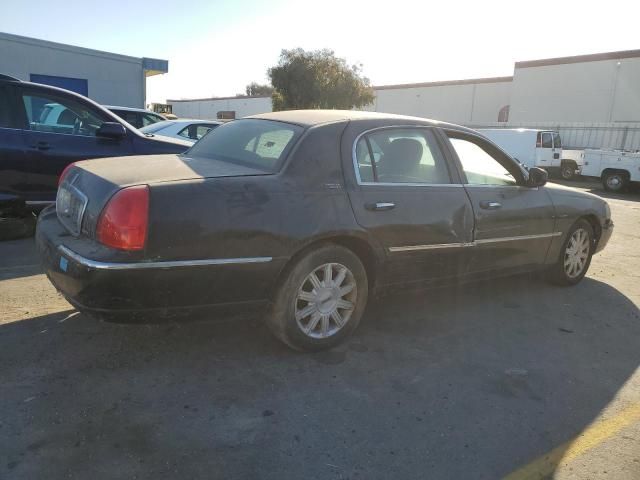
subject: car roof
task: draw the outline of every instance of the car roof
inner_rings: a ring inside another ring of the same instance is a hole
[[[558,133],[554,130],[544,129],[518,128],[481,128],[477,130],[481,132],[486,131],[496,132],[499,131],[506,131],[504,132],[514,131],[522,133],[523,132],[533,132]]]
[[[193,119],[183,118],[177,119],[168,119],[157,123],[162,123],[167,125],[174,124],[220,124],[223,122],[216,120]]]
[[[376,112],[343,110],[290,110],[288,111],[272,112],[249,116],[243,118],[269,120],[278,121],[295,124],[305,127],[309,127],[322,124],[343,121],[382,120],[389,120],[396,124],[400,124],[404,121],[410,124],[423,124],[429,126],[438,126],[473,132],[473,130],[457,125],[440,121],[418,117]]]
[[[22,82],[21,81],[20,79],[9,75],[3,74],[0,73],[0,81],[18,82]]]

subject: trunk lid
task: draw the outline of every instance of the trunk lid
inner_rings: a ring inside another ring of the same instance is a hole
[[[81,169],[83,176],[94,176],[120,188],[135,185],[184,180],[234,176],[261,175],[267,174],[267,172],[244,166],[207,158],[194,158],[187,155],[164,154],[162,155],[147,155],[94,159],[77,163],[76,168]]]
[[[74,235],[82,234],[93,237],[98,218],[104,206],[116,191],[126,187],[137,185],[151,185],[165,182],[195,180],[214,178],[265,175],[270,173],[249,167],[207,158],[197,158],[184,155],[166,154],[160,155],[134,156],[94,159],[77,163],[68,170],[59,188],[56,201],[57,205],[58,217],[63,225]]]

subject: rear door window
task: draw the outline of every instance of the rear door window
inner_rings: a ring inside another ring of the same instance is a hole
[[[361,182],[404,184],[450,184],[451,180],[445,159],[440,150],[433,134],[430,130],[419,128],[390,128],[371,132],[363,136],[357,141],[355,151],[358,173]]]
[[[561,138],[559,134],[560,133],[554,133],[553,136],[553,142],[554,148],[562,148]]]

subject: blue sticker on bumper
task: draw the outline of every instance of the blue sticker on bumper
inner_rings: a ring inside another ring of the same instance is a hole
[[[68,260],[64,257],[60,257],[59,265],[60,269],[64,272],[67,272],[68,264]]]

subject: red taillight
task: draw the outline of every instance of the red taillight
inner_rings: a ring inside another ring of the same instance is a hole
[[[123,250],[140,250],[144,248],[147,234],[148,220],[149,194],[148,185],[125,188],[117,192],[108,202],[101,214],[97,224],[96,233],[97,240],[107,246]]]
[[[58,179],[58,186],[61,184],[65,176],[68,172],[75,164],[75,162],[73,163],[71,163],[66,166],[60,175]]]

